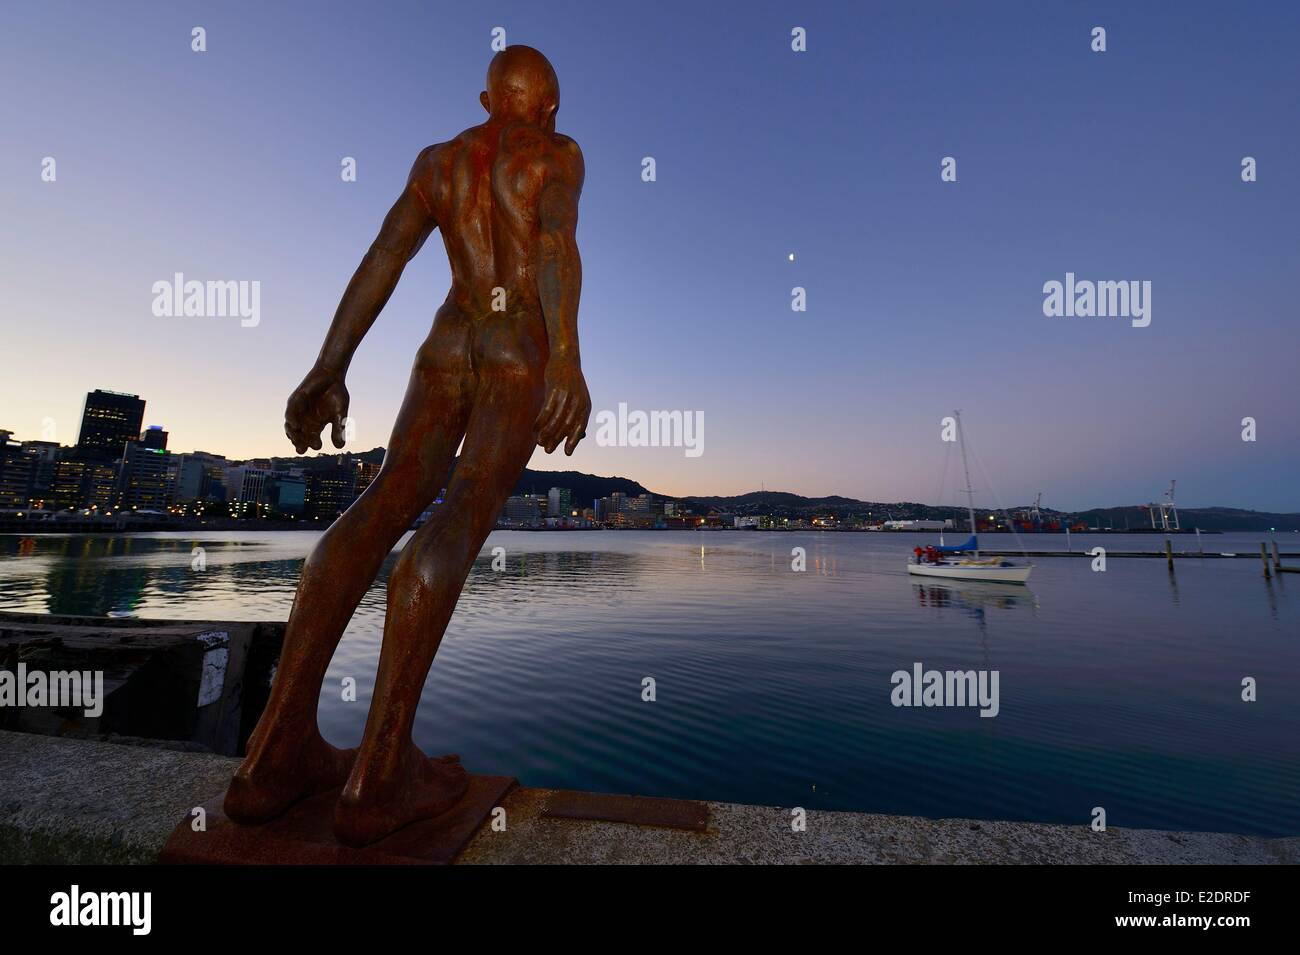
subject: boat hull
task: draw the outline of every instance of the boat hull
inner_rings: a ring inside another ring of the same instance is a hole
[[[908,573],[912,575],[943,578],[955,580],[968,580],[1023,584],[1028,581],[1033,565],[989,566],[965,566],[957,564],[909,563],[907,567]]]

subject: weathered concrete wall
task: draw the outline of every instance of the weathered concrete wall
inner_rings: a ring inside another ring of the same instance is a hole
[[[282,643],[283,623],[146,620],[0,613],[0,669],[12,674],[93,673],[103,674],[103,712],[93,716],[76,707],[7,706],[0,710],[0,729],[84,737],[122,735],[193,742],[216,753],[239,754],[265,704],[271,673]]]
[[[1070,827],[1009,822],[928,819],[842,812],[808,812],[806,832],[791,832],[789,808],[709,803],[709,829],[701,833],[614,823],[548,818],[541,813],[551,791],[520,788],[505,798],[506,831],[481,830],[458,860],[465,864],[524,863],[1083,863],[1300,863],[1300,838],[1267,839],[1235,835],[1112,829],[1099,835],[1085,826]],[[0,862],[145,863],[153,862],[174,827],[192,809],[223,793],[239,760],[211,754],[0,732]]]

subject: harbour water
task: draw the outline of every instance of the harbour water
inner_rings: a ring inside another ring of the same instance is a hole
[[[427,752],[458,752],[472,771],[515,775],[528,785],[873,812],[1086,824],[1102,806],[1110,826],[1300,835],[1300,575],[1263,579],[1260,560],[1179,560],[1172,575],[1162,559],[1111,559],[1102,573],[1080,558],[1040,558],[1028,586],[909,580],[903,562],[922,536],[901,533],[591,532],[494,532],[477,562],[426,684],[415,735]],[[218,620],[287,619],[301,561],[318,536],[308,531],[0,537],[0,610]],[[321,699],[321,729],[339,746],[360,740],[376,666],[390,560],[353,620],[331,667]],[[986,719],[973,707],[895,707],[891,675],[919,663],[926,669],[999,671],[999,712]],[[1073,534],[1074,549],[1157,550],[1160,537]],[[1206,535],[1205,549],[1258,554],[1261,535]],[[1061,550],[1063,536],[1026,537],[1027,546]],[[791,570],[793,547],[806,550],[806,571]],[[1242,701],[1242,680],[1256,680],[1257,701]],[[344,702],[341,682],[356,680],[357,701]],[[1283,551],[1300,550],[1300,534],[1279,537]],[[492,569],[493,547],[504,547],[504,570]],[[654,679],[655,701],[642,700],[646,677]],[[1195,538],[1180,537],[1174,549],[1196,551]]]

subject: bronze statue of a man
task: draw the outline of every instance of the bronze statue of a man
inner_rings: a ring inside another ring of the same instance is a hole
[[[415,820],[439,815],[462,798],[468,779],[456,756],[428,758],[413,743],[411,731],[425,679],[470,569],[536,445],[571,453],[585,433],[591,403],[580,365],[576,323],[582,274],[574,231],[585,166],[576,142],[554,131],[559,92],[557,76],[540,51],[512,45],[492,58],[481,102],[490,116],[484,123],[419,153],[403,191],[345,291],[315,365],[288,400],[285,431],[299,454],[322,447],[321,430],[331,425],[333,444],[341,449],[349,399],[343,380],[353,353],[395,288],[404,267],[437,226],[441,230],[451,269],[451,289],[417,355],[381,470],[372,484],[324,534],[304,564],[269,702],[223,802],[226,814],[239,823],[267,822],[306,796],[344,785],[333,822],[337,838],[354,846],[372,842]],[[455,461],[444,501],[404,548],[389,578],[383,641],[373,698],[360,749],[342,752],[322,739],[316,708],[327,666],[355,609],[396,543],[443,487]]]

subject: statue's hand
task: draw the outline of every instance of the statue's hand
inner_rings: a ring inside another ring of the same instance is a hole
[[[591,409],[591,401],[585,379],[577,361],[553,358],[547,365],[545,372],[546,399],[536,422],[537,442],[549,453],[553,452],[560,442],[564,441],[566,455],[571,455],[585,432]]]
[[[285,415],[285,432],[299,454],[304,454],[309,447],[315,450],[322,449],[321,433],[327,424],[332,426],[331,440],[336,448],[344,448],[344,423],[348,411],[349,397],[341,375],[319,367],[313,368],[289,398]]]

